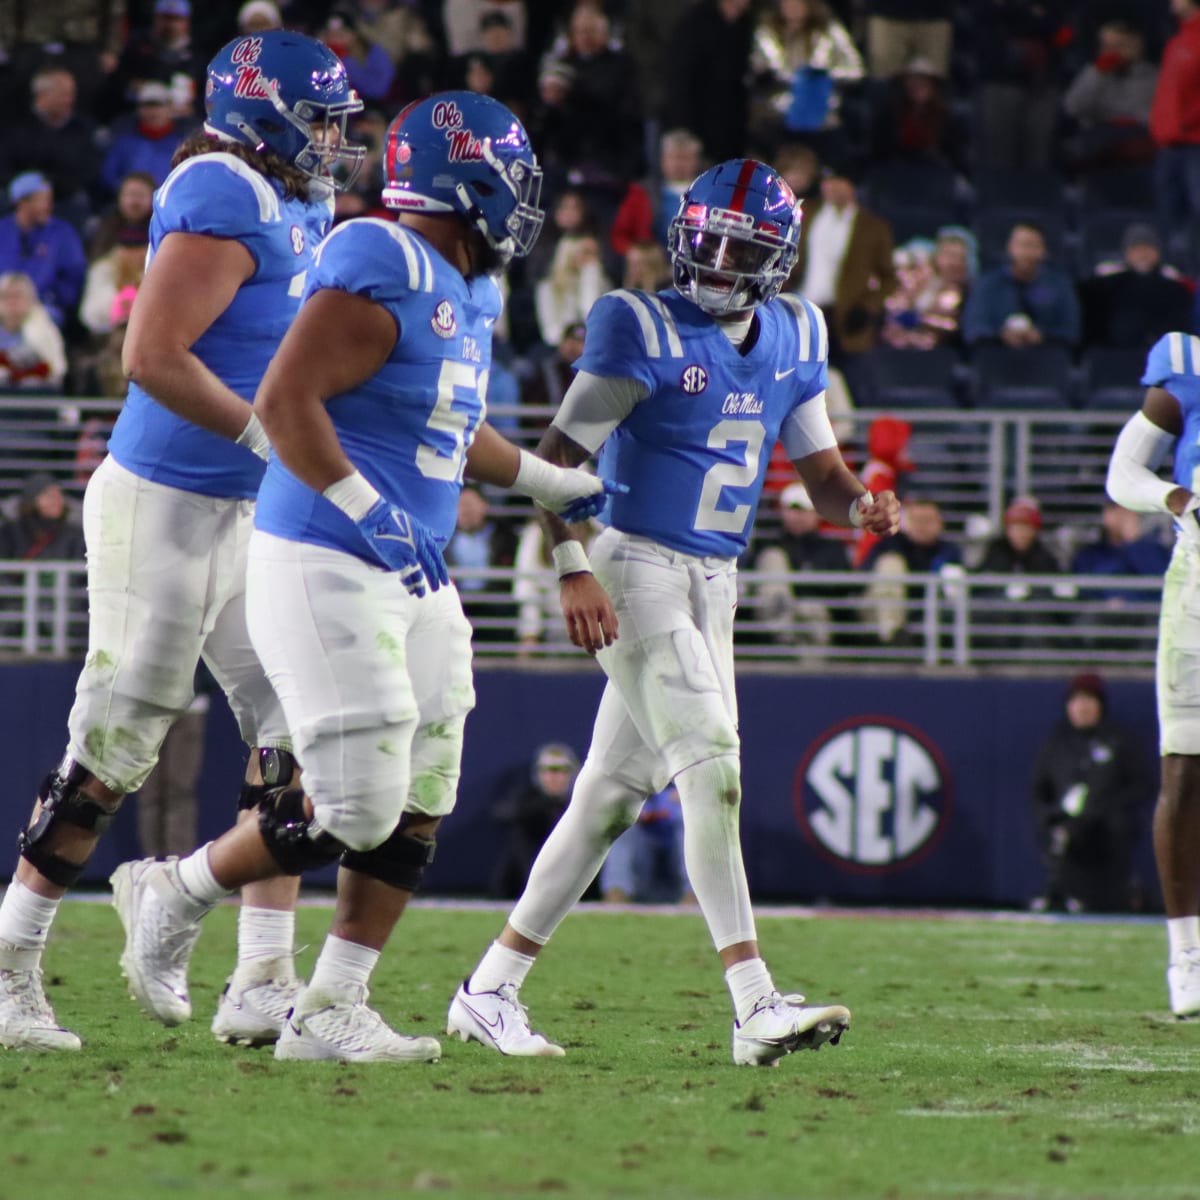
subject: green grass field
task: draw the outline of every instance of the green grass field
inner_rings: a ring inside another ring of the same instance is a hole
[[[699,916],[584,911],[570,917],[523,990],[536,1024],[568,1047],[566,1059],[514,1061],[444,1038],[441,1063],[409,1066],[275,1063],[269,1052],[227,1048],[213,1042],[206,1027],[232,954],[236,909],[225,906],[210,918],[192,972],[196,1020],[167,1031],[140,1016],[118,976],[119,921],[107,906],[72,902],[65,906],[45,965],[59,1016],[86,1039],[79,1055],[37,1056],[0,1051],[0,1199],[102,1200],[165,1196],[352,1197],[432,1193],[444,1197],[869,1198],[1200,1197],[1200,1023],[1177,1023],[1167,1016],[1163,980],[1165,935],[1160,925],[851,915],[761,918],[759,934],[779,985],[850,1005],[854,1024],[841,1046],[790,1056],[774,1069],[734,1068],[729,1053],[729,1006],[718,965]],[[503,920],[498,913],[418,908],[408,913],[376,973],[373,1001],[402,1030],[442,1034],[448,998]],[[327,909],[300,912],[301,970],[310,966],[329,920]]]

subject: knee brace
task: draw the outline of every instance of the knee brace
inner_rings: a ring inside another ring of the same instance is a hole
[[[44,842],[58,825],[67,824],[101,835],[107,830],[116,813],[116,808],[107,809],[81,790],[82,784],[93,777],[89,770],[68,758],[60,767],[45,778],[39,790],[40,812],[18,839],[19,853],[40,873],[57,886],[72,887],[77,882],[86,864],[73,863],[57,855]]]
[[[433,861],[436,845],[435,839],[412,836],[406,832],[406,826],[411,823],[406,813],[391,835],[381,844],[368,851],[345,850],[341,858],[341,865],[379,880],[392,887],[414,892],[419,888],[428,865]]]
[[[276,748],[262,747],[257,750],[263,784],[242,783],[237,806],[238,812],[257,809],[271,791],[289,787],[297,767],[295,757],[288,751]]]
[[[345,849],[343,844],[323,829],[306,814],[302,789],[270,789],[258,806],[260,833],[268,850],[285,875],[298,875],[307,870],[334,862]]]

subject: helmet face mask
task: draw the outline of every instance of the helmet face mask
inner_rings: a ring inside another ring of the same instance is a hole
[[[273,151],[308,177],[343,189],[349,187],[365,159],[366,148],[352,143],[346,133],[349,118],[364,108],[350,84],[343,65],[325,45],[305,36],[284,31],[273,30],[232,40],[214,57],[209,66],[206,87],[206,130],[223,139]]]
[[[675,289],[712,316],[739,315],[769,301],[779,292],[795,264],[798,253],[800,209],[787,185],[768,167],[753,160],[731,160],[702,173],[685,192],[668,234]]]
[[[384,206],[401,212],[454,213],[480,234],[493,253],[499,268],[514,258],[526,256],[536,241],[546,215],[540,206],[542,174],[523,126],[505,106],[488,96],[467,92],[444,92],[409,105],[394,120],[387,133],[385,164],[387,181],[382,196]]]

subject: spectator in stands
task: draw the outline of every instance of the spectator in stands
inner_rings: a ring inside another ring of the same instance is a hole
[[[115,243],[118,231],[133,226],[142,226],[148,234],[155,184],[153,177],[143,172],[134,172],[121,180],[114,204],[100,216],[88,250],[89,260],[94,261],[109,251]]]
[[[517,634],[520,645],[519,656],[524,659],[532,658],[535,647],[541,646],[553,653],[574,653],[562,615],[558,575],[540,521],[531,518],[521,530],[516,557],[516,575],[513,592],[517,605]],[[594,520],[570,526],[571,536],[577,538],[586,550],[601,527]]]
[[[529,776],[492,807],[492,818],[508,828],[508,835],[494,869],[491,892],[495,898],[511,899],[519,896],[527,881],[530,868],[539,850],[567,807],[575,777],[579,769],[579,758],[570,746],[561,742],[550,742],[539,748],[531,765]]]
[[[65,376],[67,363],[62,334],[38,299],[32,280],[25,273],[8,271],[0,275],[0,390],[8,393],[36,391],[53,392],[60,387]]]
[[[671,40],[671,51],[664,65],[668,83],[662,118],[665,129],[687,128],[701,140],[706,160],[716,163],[745,153],[748,106],[748,76],[754,29],[751,13],[752,0],[700,0],[682,16]]]
[[[15,177],[8,186],[8,197],[14,208],[12,214],[0,220],[0,272],[23,272],[33,282],[37,298],[60,329],[73,316],[81,294],[86,272],[86,257],[78,234],[69,224],[53,215],[53,192],[49,181],[37,172],[26,172]]]
[[[93,334],[107,334],[127,320],[134,296],[144,274],[148,242],[148,230],[139,224],[118,229],[114,246],[104,255],[89,266],[80,308],[80,321]]]
[[[1073,556],[1069,573],[1078,575],[1163,577],[1169,561],[1171,551],[1153,534],[1143,535],[1140,515],[1111,501],[1106,501],[1101,512],[1101,528],[1096,539],[1080,547]],[[1146,594],[1114,589],[1087,589],[1084,596],[1102,600],[1108,608],[1117,611],[1125,609],[1132,603],[1145,602]]]
[[[246,0],[237,11],[237,29],[239,34],[250,35],[284,28],[282,16],[278,7],[272,0]]]
[[[338,8],[327,19],[318,36],[343,63],[352,86],[368,102],[382,103],[388,97],[395,75],[395,65],[382,47],[370,41],[360,29],[352,11],[346,8]]]
[[[842,86],[864,78],[863,60],[848,30],[834,15],[826,0],[775,0],[757,22],[750,63],[754,78],[748,131],[750,140],[768,159],[786,135],[813,145],[827,163],[845,160],[847,147],[840,116]]]
[[[511,22],[517,46],[522,49],[533,49],[527,42],[527,14],[525,0],[444,0],[442,6],[442,20],[448,54],[455,59],[484,49],[481,27],[483,17],[490,12],[502,12]]]
[[[353,142],[365,148],[364,158],[351,186],[344,190],[339,189],[334,197],[334,223],[359,216],[372,216],[387,219],[387,210],[381,205],[380,197],[384,182],[385,166],[384,159],[388,119],[378,110],[369,108],[351,116],[347,134]]]
[[[941,91],[941,78],[931,61],[919,58],[910,61],[879,95],[873,107],[871,139],[872,159],[882,162],[899,162],[952,168],[960,172],[965,171],[965,154],[970,140]]]
[[[1078,73],[1063,98],[1064,111],[1079,124],[1079,135],[1071,140],[1068,153],[1074,168],[1080,170],[1145,163],[1154,159],[1155,149],[1148,127],[1158,76],[1157,68],[1145,60],[1144,39],[1138,30],[1124,21],[1109,21],[1099,28],[1097,56]]]
[[[795,647],[817,658],[833,641],[836,618],[845,616],[831,607],[837,600],[845,598],[850,589],[844,584],[821,584],[809,580],[778,578],[760,583],[752,600],[757,620],[770,625],[772,641]],[[821,521],[805,486],[797,481],[785,487],[778,497],[780,529],[776,538],[765,541],[753,559],[753,570],[780,577],[790,573],[845,572],[851,567],[845,542],[821,530]]]
[[[22,561],[38,559],[83,562],[85,549],[82,528],[70,510],[60,485],[53,476],[45,472],[34,472],[22,484],[15,518],[0,523],[0,559]]]
[[[601,868],[599,878],[602,899],[607,903],[619,904],[631,902],[657,904],[695,903],[688,884],[684,859],[684,833],[682,809],[677,789],[671,784],[665,789],[648,798],[634,823],[615,840]]]
[[[665,128],[661,120],[668,93],[669,79],[666,65],[677,51],[672,41],[672,36],[695,0],[625,0],[624,11],[625,45],[636,66],[639,88],[644,114],[654,134]]]
[[[172,157],[179,144],[195,126],[190,118],[177,118],[174,111],[172,92],[166,84],[154,81],[138,84],[136,116],[121,120],[116,124],[101,172],[101,181],[108,192],[116,194],[123,179],[133,172],[148,174],[158,187],[170,173]]]
[[[610,244],[617,255],[624,257],[635,242],[653,242],[666,247],[668,227],[678,210],[680,197],[702,169],[701,144],[697,137],[684,128],[666,132],[660,140],[659,183],[634,183],[629,186],[614,217],[610,232]]]
[[[1161,225],[1173,235],[1172,249],[1196,254],[1196,231],[1200,226],[1200,99],[1200,73],[1195,69],[1200,56],[1200,0],[1172,0],[1172,11],[1180,21],[1178,32],[1165,46],[1150,115],[1150,132],[1159,149],[1155,164],[1155,194]]]
[[[1054,158],[1059,98],[1057,79],[1060,34],[1063,19],[1059,5],[1039,0],[972,0],[970,29],[974,37],[973,61],[977,79],[976,102],[976,166],[1013,170],[1049,168]]]
[[[625,51],[612,47],[610,18],[599,8],[579,4],[570,15],[566,53],[551,57],[544,63],[539,83],[540,100],[532,114],[541,156],[550,183],[568,181],[587,190],[592,202],[605,208],[610,219],[629,183],[642,173],[644,162],[642,117],[633,63]]]
[[[865,6],[867,15],[866,34],[867,57],[872,80],[891,79],[916,57],[930,62],[939,79],[949,75],[953,33],[952,17],[955,5],[952,0],[869,0]]]
[[[967,298],[963,313],[963,334],[968,345],[987,340],[998,340],[1011,347],[1023,347],[1052,342],[1073,346],[1080,340],[1081,326],[1079,303],[1070,277],[1046,263],[1047,248],[1043,230],[1033,222],[1019,221],[1014,225],[1007,243],[1008,264],[983,273]]]
[[[672,274],[666,252],[661,244],[654,242],[641,242],[630,246],[625,259],[625,269],[621,284],[624,289],[636,289],[652,293],[671,286]]]
[[[885,301],[896,287],[891,230],[886,221],[858,204],[856,186],[848,172],[828,168],[821,185],[821,200],[809,209],[802,224],[799,259],[789,284],[825,311],[829,329],[831,358],[865,352],[875,346],[882,326]]]
[[[592,306],[599,297],[612,289],[612,284],[606,276],[601,263],[598,238],[587,234],[561,236],[555,247],[548,274],[535,285],[535,300],[539,330],[543,342],[552,346],[560,341],[567,326],[585,319]]]
[[[431,63],[438,51],[427,22],[416,4],[394,0],[355,0],[354,9],[358,27],[365,36],[384,50],[403,76],[407,65],[419,60]],[[512,35],[512,46],[519,48],[514,29],[514,22],[522,5],[508,2],[503,11],[491,5],[478,19],[479,50],[490,55],[498,51],[493,35],[496,26],[487,24],[490,18],[501,16]]]
[[[893,251],[893,260],[898,288],[886,299],[884,323],[881,334],[882,341],[895,349],[929,349],[939,342],[938,329],[925,325],[924,312],[932,309],[937,299],[937,290],[933,267],[933,243],[923,239],[913,239]]]
[[[939,573],[949,578],[955,573],[961,574],[962,555],[958,546],[945,537],[943,517],[939,505],[931,499],[911,496],[904,505],[901,531],[876,543],[862,565],[873,577],[867,591],[879,642],[883,646],[902,647],[915,645],[919,639],[915,631],[921,625],[922,615],[918,609],[926,591],[922,583],[906,584],[906,577],[912,574]]]
[[[523,402],[531,406],[558,407],[576,373],[574,364],[583,352],[586,329],[586,325],[582,320],[569,323],[564,329],[553,353],[536,359],[536,369],[524,388]],[[543,430],[548,419],[539,415],[531,424],[531,428]]]
[[[75,76],[64,66],[56,63],[39,68],[31,80],[32,103],[29,113],[7,126],[0,135],[0,178],[7,179],[23,172],[36,171],[48,179],[57,198],[60,215],[80,231],[90,211],[90,195],[99,174],[100,158],[96,148],[96,127],[90,119],[76,111],[77,87]]]
[[[128,110],[136,101],[138,85],[150,80],[167,83],[171,91],[176,115],[202,118],[204,109],[204,85],[208,59],[193,48],[190,0],[154,0],[152,22],[149,30],[135,32],[128,41],[109,82],[106,115],[110,118]]]
[[[1122,261],[1099,264],[1093,276],[1079,284],[1083,323],[1083,342],[1085,346],[1105,346],[1147,350],[1165,333],[1190,327],[1192,294],[1177,271],[1163,263],[1158,233],[1151,224],[1137,223],[1129,226],[1124,235]]]
[[[861,481],[874,495],[889,490],[903,496],[905,478],[917,468],[908,454],[913,429],[909,422],[893,416],[885,415],[874,419],[868,428],[867,447],[870,457],[859,475]],[[863,566],[870,552],[880,539],[875,535],[864,529],[859,531],[852,558],[855,567]]]
[[[1044,625],[1058,620],[1057,615],[1048,613],[1043,606],[1053,598],[1069,598],[1072,592],[1066,587],[1055,588],[1031,584],[1023,577],[1031,575],[1056,575],[1060,573],[1060,563],[1042,538],[1043,520],[1039,502],[1033,496],[1017,496],[1005,510],[1003,532],[990,541],[976,570],[980,573],[1017,576],[1001,588],[976,588],[974,594],[980,601],[993,607],[991,611],[981,612],[977,625],[981,630],[974,639],[976,646],[1007,649],[1023,645],[1031,649],[1045,639],[1040,637],[989,632],[999,627],[1009,628],[1025,625]]]
[[[1132,857],[1144,809],[1156,790],[1146,755],[1134,733],[1107,715],[1107,690],[1101,676],[1087,670],[1071,678],[1065,696],[1065,713],[1039,747],[1032,775],[1032,807],[1046,874],[1045,891],[1030,904],[1034,911],[1123,912],[1130,908]]]
[[[772,163],[778,174],[789,185],[798,201],[816,201],[819,197],[822,174],[820,158],[813,148],[805,143],[789,141],[782,144],[775,152]]]
[[[536,74],[532,58],[518,47],[512,21],[503,11],[493,10],[484,14],[480,23],[481,49],[468,54],[461,64],[465,86],[472,90],[483,91],[504,103],[522,119],[527,114],[533,99]],[[491,78],[487,88],[476,87],[481,71]]]
[[[492,568],[511,568],[515,563],[517,540],[510,525],[492,515],[487,497],[476,485],[466,484],[460,493],[455,531],[444,548],[444,558],[449,568],[455,572],[455,585],[462,599],[464,611],[474,626],[476,640],[499,641],[512,639],[508,630],[494,628],[484,622],[511,621],[515,611],[512,605],[497,604],[494,599],[497,593],[508,593],[511,587],[506,580],[492,580],[473,573]]]

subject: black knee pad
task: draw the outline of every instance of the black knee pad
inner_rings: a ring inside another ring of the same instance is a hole
[[[67,758],[60,767],[44,779],[38,794],[42,807],[37,817],[18,837],[19,853],[43,876],[59,886],[72,887],[78,880],[86,864],[73,863],[60,857],[43,843],[57,826],[67,823],[100,835],[107,830],[115,815],[120,802],[111,810],[98,803],[80,789],[93,776],[86,768]]]
[[[417,837],[407,834],[404,818],[386,841],[368,851],[345,850],[341,859],[342,866],[365,874],[381,881],[390,886],[416,893],[419,888],[428,865],[433,861],[436,845],[435,839]]]
[[[263,784],[243,783],[239,796],[237,807],[239,812],[258,808],[266,796],[273,790],[288,787],[293,779],[297,764],[293,755],[285,750],[267,747],[258,749],[260,771],[263,779]]]
[[[305,813],[303,792],[299,789],[284,790],[276,788],[259,804],[259,829],[268,850],[285,875],[300,875],[303,871],[333,863],[345,849],[344,844],[322,829]]]

